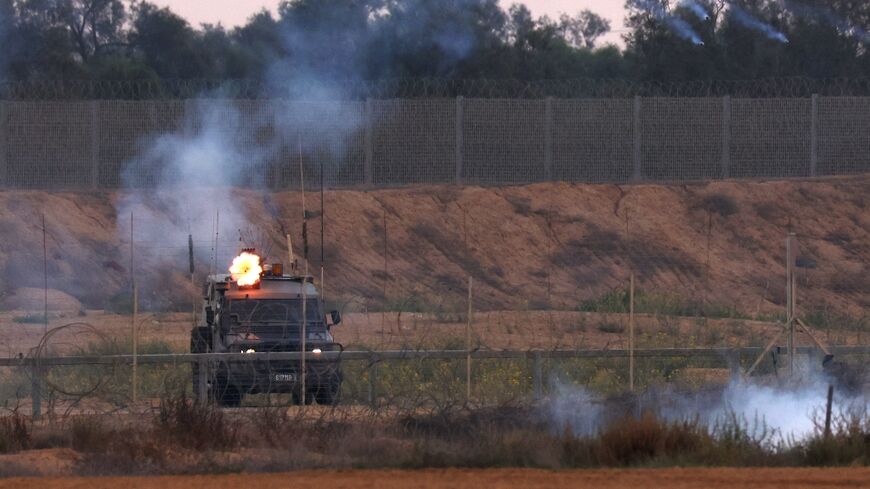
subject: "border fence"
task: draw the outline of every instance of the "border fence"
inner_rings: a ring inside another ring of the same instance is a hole
[[[664,226],[649,209],[657,195],[585,196],[601,205],[570,205],[506,191],[497,198],[502,210],[488,217],[481,211],[494,202],[456,194],[432,206],[391,210],[391,201],[373,201],[359,214],[374,240],[352,242],[371,251],[364,266],[327,277],[331,293],[360,312],[353,349],[342,354],[347,366],[343,395],[348,404],[402,406],[538,398],[555,371],[568,375],[567,383],[607,388],[671,382],[680,371],[745,369],[755,357],[767,360],[759,369],[776,370],[777,338],[768,339],[767,329],[795,323],[795,289],[808,324],[823,329],[834,353],[867,357],[861,334],[867,330],[867,244],[860,187],[828,189],[854,193],[854,215],[831,216],[829,208],[815,204],[831,195],[801,191],[796,207],[779,207],[781,195],[738,202],[758,223],[728,217],[739,209],[728,193],[693,192],[674,227]],[[855,80],[827,85],[809,80],[778,80],[751,86],[739,83],[651,84],[584,82],[497,83],[484,81],[401,81],[347,86],[340,101],[280,99],[252,84],[205,86],[196,82],[108,84],[70,83],[0,85],[0,188],[90,190],[152,187],[170,181],[178,168],[142,154],[168,133],[196,141],[207,123],[209,137],[240,150],[236,185],[277,190],[299,188],[299,163],[313,176],[323,167],[327,186],[373,188],[420,184],[520,184],[548,181],[611,183],[824,176],[870,172],[870,83]],[[164,270],[185,270],[194,253],[193,235],[184,230],[185,242],[145,234],[116,242],[111,250],[83,234],[65,232],[63,223],[42,223],[42,256],[34,234],[10,232],[5,270],[26,280],[20,287],[51,287],[90,297],[62,314],[92,315],[101,325],[58,334],[48,349],[49,321],[71,316],[48,315],[48,296],[3,318],[18,334],[0,363],[0,405],[13,410],[30,402],[34,409],[113,410],[134,404],[137,381],[143,400],[181,392],[191,394],[193,363],[230,361],[226,356],[172,353],[186,350],[189,323],[143,319],[150,329],[160,354],[126,355],[126,342],[138,342],[137,289],[150,293],[152,314],[169,305],[154,290],[166,291],[188,307],[186,291],[168,286]],[[490,259],[502,248],[475,246],[486,238],[538,250],[527,265]],[[799,255],[788,251],[786,263],[767,244],[795,226],[804,242]],[[465,350],[461,341],[466,276],[475,282],[475,316],[468,307]],[[222,245],[215,234],[213,244],[198,235],[196,254],[216,257]],[[508,216],[507,239],[483,237]],[[298,353],[242,357],[246,361],[298,359]],[[130,295],[126,281],[136,266],[147,271]],[[323,267],[325,234],[311,233],[322,253],[314,268]],[[119,326],[88,307],[113,311],[125,324]],[[634,344],[634,313],[647,315],[638,325],[641,348]],[[348,221],[335,223],[335,236],[351,235]],[[480,338],[469,341],[472,320],[479,321]],[[45,327],[39,353],[28,349]],[[445,226],[423,218],[428,213],[448,219]],[[792,210],[806,210],[802,223],[791,220]],[[699,345],[733,345],[729,348],[680,348]],[[137,230],[151,226],[137,214]],[[635,273],[640,286],[635,310]],[[58,269],[48,281],[49,262]],[[466,214],[479,218],[468,228]],[[293,230],[295,244],[305,240]]]
[[[758,354],[767,351],[759,347],[737,348],[667,348],[630,350],[518,350],[496,351],[488,350],[360,351],[308,353],[306,359],[340,359],[344,361],[344,382],[341,402],[374,408],[386,406],[405,409],[430,408],[447,403],[477,403],[492,404],[543,399],[554,387],[554,379],[561,375],[584,376],[589,368],[601,368],[600,362],[609,362],[613,368],[627,369],[626,361],[649,360],[675,369],[696,367],[728,369],[736,379]],[[277,362],[291,363],[300,361],[300,352],[240,354],[170,354],[0,358],[0,369],[19,372],[13,376],[19,383],[13,394],[4,396],[4,406],[17,412],[28,412],[36,418],[44,412],[116,410],[134,405],[139,391],[142,401],[175,395],[206,399],[206,365],[227,362],[250,365],[251,369],[269,368]],[[273,394],[246,402],[252,406],[279,406],[293,402]],[[839,346],[831,349],[839,356],[866,356],[870,351],[867,346]],[[138,387],[129,388],[130,368],[140,365]],[[812,347],[798,347],[797,354],[818,359],[820,352]],[[199,392],[190,392],[192,370],[199,373]],[[786,352],[785,348],[772,348],[772,368],[777,369],[776,356]],[[13,382],[5,384],[6,390],[14,386]],[[409,371],[417,374],[403,379]]]
[[[602,183],[708,180],[712,179],[809,177],[870,172],[870,97],[741,98],[728,95],[721,97],[542,98],[428,98],[309,101],[235,99],[43,101],[0,101],[0,188],[86,190],[152,186],[169,176],[161,172],[160,162],[138,158],[162,134],[196,135],[202,128],[203,110],[222,111],[230,121],[209,129],[239,148],[237,166],[246,177],[236,185],[278,190],[298,187],[297,155],[304,152],[305,164],[313,175],[323,166],[329,187],[384,187],[414,184],[522,184],[547,181]],[[262,154],[265,147],[269,156],[247,160],[249,154]]]

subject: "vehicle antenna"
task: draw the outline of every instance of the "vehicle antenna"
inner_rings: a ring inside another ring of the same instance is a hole
[[[324,254],[325,207],[324,204],[324,166],[322,158],[320,164],[320,289],[321,303],[325,302],[325,292],[324,277],[325,273]]]
[[[307,337],[306,325],[307,319],[307,299],[306,288],[308,277],[308,253],[307,230],[307,215],[305,201],[304,170],[301,137],[300,133],[298,144],[299,156],[300,186],[301,190],[303,220],[302,227],[304,271],[301,283],[302,297],[302,313],[300,347],[301,351],[300,364],[300,399],[303,406],[306,404],[306,360],[305,356],[307,351],[306,341]]]

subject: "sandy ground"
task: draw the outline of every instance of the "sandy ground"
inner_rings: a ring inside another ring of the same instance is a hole
[[[414,187],[384,190],[341,190],[326,192],[325,251],[327,296],[359,312],[379,307],[386,295],[388,308],[415,302],[426,310],[462,311],[469,276],[473,277],[477,310],[570,310],[615,288],[627,286],[630,272],[636,273],[639,290],[676,295],[682,299],[739,308],[748,314],[783,311],[785,236],[790,231],[797,233],[799,269],[798,283],[800,304],[861,316],[870,304],[870,214],[867,210],[870,176],[854,176],[813,181],[735,182],[676,185],[589,185],[554,183],[509,187]],[[117,215],[117,203],[125,197],[117,192],[77,193],[24,191],[0,191],[0,309],[34,301],[15,297],[16,290],[43,287],[42,212],[46,213],[49,288],[64,292],[90,308],[103,308],[108,301],[118,305],[129,299],[131,269],[128,217]],[[199,287],[190,287],[187,253],[188,233],[193,231],[198,283],[212,265],[213,214],[203,215],[200,222],[181,222],[160,201],[147,201],[136,208],[135,269],[143,308],[173,302],[180,306],[197,297]],[[301,195],[297,192],[265,193],[232,189],[220,203],[244,214],[244,222],[229,222],[225,212],[217,270],[224,270],[239,245],[239,228],[256,231],[263,245],[277,261],[286,257],[285,231],[301,246]],[[316,217],[309,221],[311,271],[320,275],[320,221]],[[214,198],[193,193],[189,198]]]
[[[472,347],[495,350],[524,349],[612,349],[627,348],[628,315],[562,311],[488,311],[474,314],[472,329]],[[336,340],[350,349],[374,349],[378,350],[464,348],[466,322],[433,314],[413,313],[350,313],[345,315],[343,323],[332,330]],[[640,348],[667,348],[759,346],[765,344],[780,327],[774,323],[749,320],[676,317],[638,314],[636,318],[636,345]],[[96,345],[115,343],[118,348],[129,348],[132,324],[131,316],[88,310],[84,316],[73,315],[51,318],[48,330],[72,326],[53,335],[48,342],[52,350],[72,355],[86,353]],[[188,352],[191,321],[190,313],[147,313],[139,316],[138,335],[147,351],[147,342],[157,342],[175,352]],[[0,357],[26,356],[43,341],[44,325],[15,322],[23,311],[0,312]],[[860,345],[870,341],[869,333],[834,329],[818,332],[821,339],[829,344]],[[798,340],[801,345],[811,345],[809,338],[801,335]]]
[[[31,489],[94,489],[123,487],[128,489],[173,488],[202,489],[236,489],[241,487],[276,488],[309,487],[314,485],[336,489],[373,488],[383,489],[404,488],[437,489],[522,488],[602,488],[625,489],[641,487],[678,489],[699,488],[770,488],[815,489],[870,486],[870,468],[800,469],[705,469],[580,470],[552,471],[525,469],[496,469],[474,470],[459,469],[406,471],[382,470],[310,471],[274,474],[244,474],[205,476],[73,478],[16,478],[0,480],[0,488]]]

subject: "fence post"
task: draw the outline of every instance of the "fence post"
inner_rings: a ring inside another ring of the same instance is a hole
[[[638,181],[642,180],[641,163],[641,107],[642,105],[640,96],[635,96],[634,100],[633,121],[633,180]]]
[[[91,160],[90,183],[91,188],[95,190],[99,187],[100,148],[100,101],[90,101],[91,131],[90,137],[91,141]]]
[[[368,402],[370,407],[375,408],[377,407],[377,392],[376,388],[377,380],[377,358],[376,354],[372,353],[369,359],[368,393]]]
[[[11,186],[8,177],[8,158],[9,154],[8,143],[8,103],[4,101],[0,101],[0,188],[11,188]]]
[[[831,434],[832,407],[833,397],[833,392],[834,388],[831,383],[828,387],[827,394],[826,411],[825,418],[824,435],[825,439],[830,438]]]
[[[729,351],[727,358],[730,374],[732,378],[736,378],[740,376],[742,371],[740,363],[741,361],[741,356],[740,349],[736,348]]]
[[[40,369],[37,363],[34,362],[31,372],[31,380],[32,420],[38,420],[41,416],[41,386]]]
[[[725,179],[730,178],[730,167],[731,163],[730,159],[731,137],[731,99],[730,95],[723,96],[722,119],[723,136],[722,143],[722,177]]]
[[[473,299],[472,292],[472,278],[470,274],[468,277],[468,298],[467,311],[466,334],[466,350],[467,354],[466,361],[466,402],[470,402],[471,398],[471,377],[472,361],[471,338],[472,316],[473,315],[472,304]]]
[[[535,351],[533,354],[533,398],[536,402],[543,398],[543,389],[542,359],[541,352]]]
[[[208,394],[207,384],[208,380],[208,361],[202,358],[196,360],[198,365],[198,369],[197,373],[198,381],[196,397],[200,402],[205,403],[209,402],[207,398]]]
[[[633,272],[630,274],[629,295],[629,391],[634,392],[634,373],[635,367],[634,344],[634,311],[635,289],[635,276]]]
[[[372,99],[368,97],[365,102],[364,116],[365,130],[364,136],[365,152],[364,175],[364,181],[366,186],[371,186],[373,182],[372,170],[373,164],[373,120]]]
[[[544,131],[545,145],[545,181],[553,181],[553,161],[554,157],[553,140],[554,123],[553,118],[553,98],[548,96],[545,100],[545,126]]]
[[[463,121],[464,117],[463,110],[463,97],[459,96],[456,100],[455,121],[455,137],[456,141],[455,154],[456,173],[455,174],[455,182],[458,186],[462,184],[463,164],[463,144],[464,146]]]
[[[811,144],[810,167],[810,176],[813,177],[817,176],[818,154],[819,125],[818,118],[818,94],[813,94],[811,98]]]

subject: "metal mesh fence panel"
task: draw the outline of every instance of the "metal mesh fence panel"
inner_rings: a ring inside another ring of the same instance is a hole
[[[365,103],[349,101],[324,101],[312,102],[290,101],[263,101],[275,114],[276,130],[280,131],[282,140],[271,170],[275,176],[271,188],[298,188],[300,181],[299,159],[302,159],[308,186],[318,181],[322,167],[325,184],[332,186],[358,185],[364,183],[365,153]]]
[[[818,109],[818,161],[817,174],[826,175],[865,172],[870,171],[870,98],[819,98]]]
[[[175,177],[166,171],[184,171],[180,147],[203,146],[201,158],[234,159],[231,185],[279,190],[299,187],[300,159],[308,182],[317,184],[322,171],[326,186],[388,186],[424,183],[519,184],[553,180],[589,182],[672,181],[724,178],[770,178],[844,174],[870,171],[870,101],[865,98],[768,99],[694,98],[590,99],[437,99],[318,101],[193,99],[184,101],[0,102],[0,184],[8,188],[84,189],[152,186]],[[221,175],[201,175],[206,182]]]
[[[469,99],[462,101],[462,144],[460,149],[461,157],[461,178],[463,182],[480,184],[525,183],[546,180],[545,157],[545,103],[540,100],[497,99],[493,100]]]
[[[157,176],[154,172],[155,168],[136,160],[137,154],[156,137],[179,130],[183,123],[185,108],[185,101],[176,100],[172,101],[155,101],[148,103],[121,101],[99,101],[99,136],[100,186],[114,188],[134,183],[141,186],[155,185]]]
[[[95,102],[42,102],[34,103],[14,102],[7,105],[7,115],[6,142],[9,156],[6,162],[6,172],[7,185],[19,188],[95,188],[97,184],[97,165],[95,143],[98,132],[93,127]]]
[[[415,183],[446,183],[454,181],[456,174],[455,160],[456,150],[456,101],[452,99],[420,99],[416,100],[400,100],[370,101],[371,112],[370,121],[372,134],[367,143],[371,145],[370,154],[372,166],[371,183],[378,185],[389,185]]]
[[[650,98],[642,100],[640,110],[640,175],[642,179],[657,180],[683,180],[719,178],[722,174],[722,100],[705,98],[699,99]]]
[[[735,177],[793,177],[810,175],[811,134],[811,101],[807,99],[734,99],[732,103],[731,111],[730,176]]]
[[[581,100],[553,100],[553,137],[553,175],[555,179],[584,182],[627,181],[632,177],[632,100],[620,99],[583,99]]]

